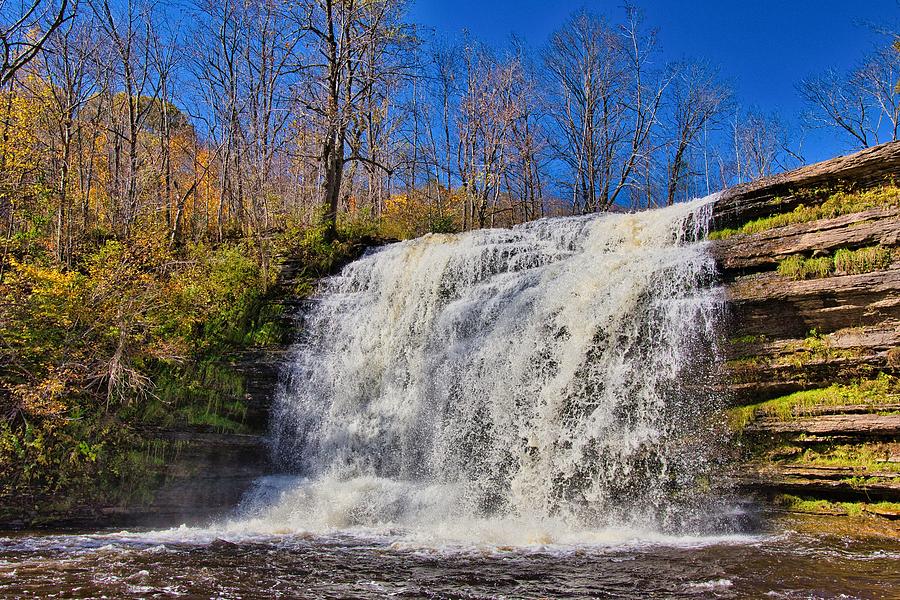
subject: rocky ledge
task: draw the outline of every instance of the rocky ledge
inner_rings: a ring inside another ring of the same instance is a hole
[[[744,462],[740,477],[747,489],[798,506],[836,507],[851,501],[867,512],[890,518],[900,515],[900,384],[900,191],[895,180],[900,173],[900,143],[891,143],[725,191],[714,208],[712,247],[727,290],[730,317],[727,349],[731,419]]]

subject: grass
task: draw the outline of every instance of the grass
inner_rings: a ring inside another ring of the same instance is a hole
[[[728,417],[729,425],[733,431],[741,431],[758,417],[763,416],[789,420],[803,413],[804,409],[816,406],[835,406],[861,404],[884,404],[894,402],[900,399],[900,379],[882,373],[877,379],[865,380],[847,385],[836,384],[827,388],[802,391],[752,405],[734,408],[729,411]]]
[[[900,512],[900,503],[886,502],[873,503],[855,502],[835,502],[819,499],[802,498],[794,495],[783,494],[775,497],[775,503],[789,511],[814,514],[857,516],[881,512]]]
[[[780,261],[777,270],[780,276],[795,280],[822,278],[837,274],[842,275],[850,275],[867,273],[888,268],[894,260],[896,252],[892,249],[879,246],[873,246],[856,250],[842,249],[837,250],[833,256],[806,258],[800,255],[793,255]]]
[[[860,354],[857,350],[833,348],[827,336],[820,335],[816,330],[812,330],[804,341],[789,344],[784,347],[785,353],[774,358],[766,356],[742,356],[731,359],[726,362],[726,367],[736,376],[745,371],[753,371],[762,367],[776,367],[791,366],[802,367],[811,361],[858,357]],[[731,344],[740,344],[757,343],[761,338],[752,336],[745,338],[738,338],[731,340]]]
[[[775,361],[776,366],[790,365],[801,367],[812,361],[821,360],[829,360],[843,358],[855,358],[861,355],[859,351],[850,349],[837,349],[832,347],[828,337],[822,335],[813,328],[802,342],[785,345],[785,351],[790,353]]]
[[[738,228],[727,228],[710,233],[709,239],[714,240],[724,239],[737,235],[747,235],[789,225],[808,222],[861,212],[876,208],[900,207],[900,187],[889,185],[860,192],[852,192],[840,191],[832,194],[822,203],[814,205],[801,205],[790,212],[774,215],[751,221]]]
[[[815,278],[822,278],[831,275],[834,271],[834,261],[832,257],[805,258],[798,255],[794,255],[780,261],[777,270],[778,274],[789,279],[800,280]]]
[[[890,461],[892,450],[891,445],[880,443],[863,443],[861,444],[820,444],[805,448],[793,458],[793,463],[813,466],[828,467],[845,467],[874,472],[880,471],[887,472],[900,472],[900,463]]]
[[[759,335],[744,335],[746,336],[736,337],[729,340],[729,344],[749,344],[766,343],[766,337]]]
[[[242,423],[222,415],[217,412],[196,407],[189,407],[182,413],[185,415],[187,423],[192,426],[208,428],[213,430],[217,433],[242,433],[248,429]]]
[[[836,274],[860,274],[888,268],[894,260],[897,251],[879,246],[874,247],[864,248],[853,251],[845,249],[841,249],[836,252],[833,259]]]

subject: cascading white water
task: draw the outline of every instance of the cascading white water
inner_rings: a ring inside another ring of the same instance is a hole
[[[542,220],[507,230],[482,230],[459,235],[432,235],[378,249],[326,282],[308,316],[277,401],[273,440],[279,457],[302,476],[250,502],[253,527],[274,530],[321,530],[372,528],[428,531],[463,539],[479,531],[498,541],[546,537],[612,527],[672,528],[682,523],[708,487],[715,425],[708,417],[719,406],[711,385],[716,366],[715,335],[723,299],[703,237],[712,198],[660,210],[639,213]]]

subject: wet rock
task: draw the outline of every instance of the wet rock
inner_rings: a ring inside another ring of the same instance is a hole
[[[758,335],[776,339],[805,337],[812,329],[824,334],[847,328],[873,326],[889,321],[900,320],[900,268],[869,273],[795,281],[784,278],[775,273],[767,273],[739,278],[726,288],[733,322],[731,334],[735,336]]]
[[[813,418],[804,418],[784,420],[777,418],[765,418],[757,419],[746,427],[746,431],[751,432],[784,433],[799,433],[815,435],[841,436],[857,438],[862,437],[894,437],[900,435],[900,414],[894,415],[886,415],[863,413],[851,414],[822,414]]]

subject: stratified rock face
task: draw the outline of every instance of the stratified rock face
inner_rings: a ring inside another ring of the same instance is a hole
[[[900,210],[895,206],[875,207],[851,214],[731,236],[714,242],[713,251],[727,287],[731,319],[728,350],[731,396],[747,420],[741,433],[744,448],[749,448],[748,481],[757,490],[815,498],[900,501],[900,394],[894,378],[900,376]],[[838,188],[855,193],[894,183],[900,172],[900,143],[892,143],[726,191],[715,207],[713,226],[735,228],[754,220],[792,211],[806,199]],[[777,271],[780,263],[790,258],[813,259],[874,246],[894,259],[850,274],[835,273],[803,280],[784,276]],[[789,396],[796,392],[831,388],[834,393]],[[866,386],[866,382],[880,381],[878,386]]]
[[[798,192],[832,187],[845,183],[851,184],[860,189],[875,187],[889,181],[900,173],[900,143],[895,142],[873,147],[854,154],[803,167],[797,170],[733,187],[724,192],[717,203],[712,222],[714,228],[734,227],[755,219],[793,210],[805,201]]]
[[[729,285],[729,294],[735,318],[735,334],[740,335],[758,335],[771,339],[802,338],[814,329],[822,335],[843,329],[878,326],[900,318],[900,269],[895,269],[855,275],[829,277],[818,279],[792,281],[773,273],[769,273],[739,278]]]
[[[830,252],[842,248],[857,248],[876,245],[893,246],[900,245],[900,209],[885,208],[871,210],[830,219],[792,225],[761,232],[752,236],[736,236],[718,241],[714,249],[720,267],[728,274],[765,270],[776,267],[779,261],[791,255]]]
[[[96,513],[87,515],[81,520],[91,523],[99,521],[108,524],[120,523],[154,526],[171,526],[181,524],[201,524],[232,511],[255,480],[269,471],[268,453],[265,438],[259,435],[162,431],[154,439],[165,444],[165,463],[160,472],[160,487],[153,490],[147,503],[137,502],[122,506],[101,507]]]

